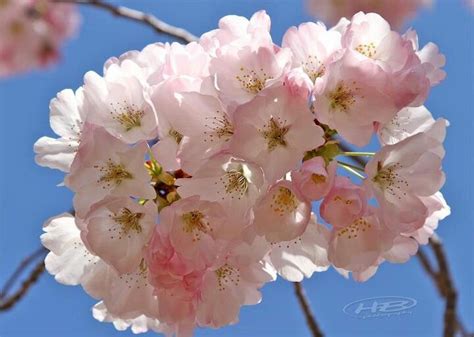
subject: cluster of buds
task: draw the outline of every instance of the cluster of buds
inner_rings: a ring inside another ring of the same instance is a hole
[[[74,215],[63,214],[46,221],[42,242],[50,250],[45,265],[60,283],[82,286],[88,294],[100,301],[93,309],[96,319],[112,322],[118,328],[141,332],[151,329],[168,335],[191,336],[196,326],[217,328],[238,322],[240,307],[261,302],[260,287],[279,276],[294,283],[331,267],[361,282],[371,277],[383,261],[405,263],[430,236],[449,209],[439,191],[445,180],[441,165],[447,120],[433,118],[423,104],[432,86],[444,79],[444,58],[432,42],[419,50],[416,32],[411,30],[400,36],[380,15],[361,12],[329,29],[320,23],[305,23],[287,30],[281,47],[273,42],[270,33],[270,19],[263,10],[250,17],[226,16],[220,20],[218,29],[206,33],[189,45],[157,43],[106,61],[103,75],[88,71],[81,89],[61,91],[51,102],[51,127],[61,138],[42,137],[35,145],[37,163],[66,172],[64,184],[74,192]],[[342,142],[363,148],[375,137],[381,145],[378,152],[344,152]],[[365,167],[350,162],[355,155],[370,159]]]

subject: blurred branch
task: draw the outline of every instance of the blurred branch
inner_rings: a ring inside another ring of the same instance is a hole
[[[314,337],[322,337],[324,336],[319,327],[316,320],[314,315],[310,307],[309,303],[302,286],[300,282],[294,282],[295,293],[306,318],[307,324],[313,336]]]
[[[30,288],[38,279],[45,270],[44,257],[48,251],[45,248],[41,247],[23,260],[6,282],[0,293],[0,311],[5,311],[10,309],[19,301],[24,297]],[[8,296],[9,291],[31,264],[40,258],[40,261],[35,266],[27,278],[23,281],[21,286],[15,292]]]
[[[66,3],[72,3],[91,6],[105,10],[116,16],[121,17],[147,25],[159,33],[166,35],[184,43],[188,43],[197,40],[198,38],[185,29],[171,25],[163,21],[152,15],[133,9],[121,6],[117,6],[100,0],[54,0],[55,2]]]
[[[439,293],[445,300],[444,323],[444,337],[454,337],[458,331],[464,337],[471,337],[474,335],[468,333],[465,329],[457,313],[457,292],[452,279],[443,245],[437,236],[433,236],[429,241],[429,246],[433,252],[437,262],[438,268],[433,267],[425,253],[420,249],[418,250],[417,255],[423,268],[427,274],[433,281]],[[368,163],[364,157],[351,157],[349,158],[363,167]],[[342,151],[350,152],[350,147],[341,143],[339,145]]]
[[[435,236],[429,240],[429,245],[435,256],[438,266],[436,270],[429,261],[423,251],[419,250],[418,254],[417,254],[423,267],[435,284],[439,293],[445,300],[444,325],[444,331],[443,336],[448,337],[455,336],[456,332],[460,332],[461,336],[465,337],[474,336],[468,333],[462,323],[456,311],[457,303],[457,292],[454,286],[443,245],[439,239]]]

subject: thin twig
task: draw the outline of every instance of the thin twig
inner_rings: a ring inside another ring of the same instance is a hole
[[[313,336],[314,337],[322,337],[324,336],[319,327],[310,306],[301,283],[297,282],[294,282],[295,293],[298,299],[300,305],[303,311],[309,328]]]
[[[5,311],[10,309],[25,296],[29,289],[38,279],[44,271],[45,269],[44,261],[42,259],[35,267],[32,271],[28,278],[24,281],[19,289],[14,293],[10,296],[0,301],[0,311]]]
[[[25,258],[18,266],[14,272],[5,283],[3,287],[0,292],[0,301],[6,297],[8,293],[12,286],[16,283],[18,279],[29,265],[37,259],[37,258],[42,257],[48,252],[44,247],[40,247],[34,252]]]
[[[436,279],[437,277],[437,273],[433,268],[431,265],[431,263],[425,253],[420,249],[417,254],[418,257],[422,266],[426,272],[432,279]]]
[[[438,290],[446,298],[444,318],[445,325],[444,326],[444,337],[449,337],[454,336],[458,328],[456,308],[457,302],[457,292],[453,284],[444,249],[440,241],[435,237],[430,238],[430,246],[434,253],[438,262],[439,269],[438,272]]]
[[[117,6],[100,0],[54,0],[55,2],[68,3],[75,3],[81,5],[87,5],[106,10],[113,15],[121,17],[147,25],[160,34],[166,35],[184,43],[188,43],[199,39],[195,35],[184,29],[179,27],[173,26],[163,21],[152,15],[133,9],[121,6]]]

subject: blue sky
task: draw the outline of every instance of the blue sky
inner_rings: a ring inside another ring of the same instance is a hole
[[[72,196],[67,190],[55,186],[63,179],[60,173],[36,166],[33,159],[32,145],[41,135],[52,135],[48,122],[48,102],[57,92],[65,88],[76,88],[82,84],[82,75],[89,70],[100,72],[105,59],[132,49],[141,49],[147,44],[165,39],[144,26],[113,17],[96,9],[84,8],[82,26],[78,35],[65,46],[63,61],[47,71],[37,71],[0,82],[0,285],[23,258],[38,246],[42,223],[47,218],[69,209]],[[471,204],[474,200],[472,168],[474,164],[472,152],[473,138],[474,50],[474,16],[457,0],[438,0],[433,9],[421,13],[411,24],[418,32],[422,44],[433,40],[447,56],[447,79],[433,90],[426,104],[435,116],[444,116],[451,121],[446,142],[447,154],[444,164],[448,179],[443,191],[452,208],[452,215],[441,224],[438,232],[443,239],[459,294],[459,313],[470,330],[474,330],[474,261],[473,228],[474,212]],[[384,264],[374,278],[363,284],[344,279],[332,270],[315,276],[303,283],[321,326],[328,336],[380,337],[405,336],[428,337],[441,335],[443,304],[430,280],[425,276],[416,258],[403,265]],[[92,318],[90,309],[95,302],[78,287],[68,287],[57,284],[51,276],[45,274],[22,302],[9,312],[0,314],[0,337],[65,337],[132,336],[132,332],[116,332],[110,324],[99,323]],[[152,13],[169,22],[187,29],[198,35],[215,27],[219,18],[227,14],[251,15],[255,10],[266,9],[272,17],[274,38],[278,43],[287,27],[311,20],[305,14],[300,0],[130,0],[117,2]],[[310,337],[293,293],[292,284],[278,280],[263,289],[264,299],[261,305],[243,308],[239,325],[217,330],[199,330],[195,335],[201,337],[284,337]],[[396,317],[363,320],[346,315],[341,308],[353,301],[374,296],[402,296],[416,299],[417,305],[407,314]]]

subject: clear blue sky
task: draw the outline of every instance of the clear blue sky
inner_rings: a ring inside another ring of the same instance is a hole
[[[108,57],[133,49],[140,49],[152,42],[166,40],[146,27],[116,18],[96,9],[82,9],[83,23],[78,36],[65,46],[63,62],[47,71],[38,71],[0,82],[0,285],[25,255],[39,246],[39,237],[43,220],[69,209],[72,196],[66,189],[55,186],[63,179],[60,173],[34,165],[32,148],[34,141],[42,135],[52,135],[48,122],[48,102],[62,88],[76,88],[82,84],[82,75],[89,70],[101,71],[103,63]],[[470,330],[474,330],[474,270],[473,219],[473,138],[474,18],[459,0],[437,0],[434,9],[422,13],[411,24],[418,31],[422,44],[433,40],[447,56],[447,79],[433,90],[427,105],[435,116],[444,116],[451,122],[446,143],[447,153],[444,165],[448,179],[443,191],[453,210],[452,215],[440,225],[439,234],[444,240],[456,285],[460,293],[459,312]],[[319,322],[327,336],[350,337],[428,337],[441,336],[443,305],[431,281],[427,278],[415,258],[403,265],[384,264],[375,277],[363,284],[342,278],[333,271],[316,275],[304,284]],[[91,308],[94,303],[79,287],[68,287],[57,284],[51,276],[45,274],[23,301],[9,312],[0,314],[0,337],[77,337],[132,336],[132,332],[116,332],[112,325],[96,322],[91,315]],[[305,15],[300,0],[130,0],[119,2],[152,13],[171,23],[182,26],[198,35],[215,27],[219,18],[227,14],[251,15],[255,10],[266,9],[273,18],[273,37],[278,43],[287,27],[311,20]],[[278,281],[263,288],[264,299],[261,305],[243,308],[239,325],[219,330],[199,330],[195,336],[270,337],[310,337],[289,283]],[[344,305],[356,300],[376,296],[404,296],[416,299],[418,303],[411,314],[395,317],[364,320],[350,317],[342,312]]]

